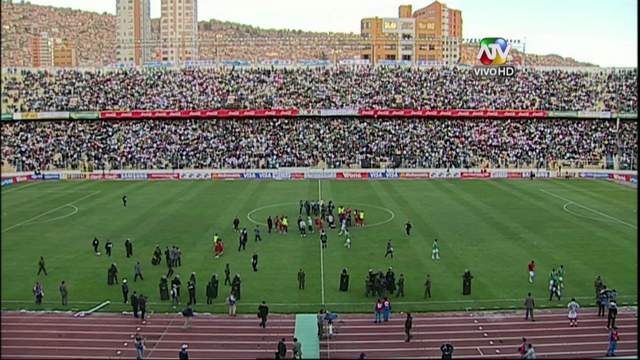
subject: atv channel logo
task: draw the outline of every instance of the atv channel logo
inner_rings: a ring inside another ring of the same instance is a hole
[[[511,46],[504,38],[493,37],[491,38],[483,38],[480,42],[480,46],[477,58],[482,65],[474,66],[473,71],[474,75],[481,77],[510,77],[514,76],[516,72],[516,67],[508,65],[509,60],[508,57]]]

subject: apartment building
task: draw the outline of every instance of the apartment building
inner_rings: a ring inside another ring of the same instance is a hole
[[[186,61],[198,59],[198,40],[197,13],[197,0],[161,0],[160,38],[161,46],[161,60],[178,63]]]
[[[149,59],[152,49],[152,45],[150,39],[151,30],[150,7],[150,0],[116,0],[116,61],[119,63],[139,66]]]
[[[462,14],[460,10],[450,9],[444,4],[437,1],[412,13],[412,5],[400,5],[397,18],[366,18],[361,20],[361,32],[364,42],[362,53],[362,59],[368,59],[373,63],[377,63],[382,60],[403,61],[408,61],[412,63],[430,63],[453,64],[458,63],[461,55],[462,35]]]

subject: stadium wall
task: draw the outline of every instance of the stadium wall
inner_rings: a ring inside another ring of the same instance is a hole
[[[563,169],[562,172],[536,169],[402,169],[323,169],[301,168],[285,168],[269,170],[259,169],[236,170],[232,169],[212,170],[121,170],[88,172],[74,171],[46,171],[41,174],[36,175],[31,172],[2,173],[2,187],[24,182],[37,181],[64,180],[119,180],[123,181],[140,180],[166,180],[181,181],[198,180],[205,181],[238,180],[296,180],[315,179],[338,180],[418,180],[441,179],[474,179],[478,180],[499,179],[529,179],[532,171],[536,179],[597,179],[631,183],[637,186],[637,171],[590,170],[580,169]]]

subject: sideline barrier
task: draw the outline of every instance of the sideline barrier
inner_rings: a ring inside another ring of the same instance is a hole
[[[47,171],[42,174],[36,175],[27,172],[17,173],[4,173],[2,179],[2,187],[29,181],[72,180],[103,180],[126,181],[139,180],[162,181],[170,180],[177,181],[195,181],[264,180],[308,180],[415,180],[446,179],[484,180],[497,179],[510,179],[515,180],[529,179],[533,173],[535,179],[560,178],[597,179],[626,182],[637,184],[637,171],[627,171],[567,169],[560,174],[556,171],[529,169],[390,169],[377,169],[373,170],[363,169],[330,169],[326,170],[302,168],[264,170],[260,169],[240,170],[177,170],[172,172],[168,170],[117,170],[108,172],[96,171],[89,173],[85,173],[78,171],[61,171],[55,172]]]

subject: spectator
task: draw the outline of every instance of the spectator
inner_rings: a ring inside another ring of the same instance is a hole
[[[294,342],[292,350],[293,359],[298,359],[298,360],[302,358],[302,345],[299,341],[298,343],[298,339],[294,337],[293,340]]]
[[[379,297],[374,308],[375,315],[375,319],[374,323],[381,323],[382,321],[383,316],[384,306],[381,299]]]
[[[184,328],[189,329],[192,327],[192,321],[194,314],[193,310],[189,304],[182,312],[182,314],[185,320],[184,327]]]
[[[228,309],[230,317],[231,316],[236,316],[236,309],[237,301],[232,291],[227,298]]]
[[[297,119],[195,120],[172,121],[168,120],[88,122],[66,121],[38,122],[9,122],[2,125],[2,158],[18,171],[65,169],[127,169],[248,168],[311,167],[320,165],[329,168],[359,166],[366,160],[374,167],[436,168],[495,167],[552,167],[566,160],[578,166],[603,163],[603,159],[617,156],[619,160],[628,161],[627,169],[637,168],[637,122],[621,121],[620,131],[616,133],[616,122],[605,120],[539,120],[479,119],[475,120],[441,119],[414,119],[409,123],[395,119],[343,118],[324,118],[311,121]],[[290,141],[281,141],[283,133],[291,134]],[[237,142],[228,142],[228,138],[242,139]]]
[[[323,337],[324,333],[324,309],[320,309],[320,310],[317,316],[317,321],[318,337],[320,341]]]
[[[607,328],[615,327],[615,322],[617,317],[618,309],[615,300],[611,300],[609,303],[608,308],[608,315]]]
[[[441,359],[444,360],[451,360],[452,358],[452,354],[454,350],[454,348],[451,344],[447,343],[441,345],[440,349],[442,353],[442,355]]]
[[[412,337],[411,333],[412,323],[412,316],[410,312],[408,312],[406,316],[405,324],[404,325],[406,337],[405,342],[410,342],[410,340]]]
[[[528,344],[526,338],[524,337],[522,337],[522,342],[520,346],[518,348],[518,353],[520,354],[520,358],[523,359],[525,358],[528,348]]]
[[[578,323],[577,324],[578,310],[580,309],[580,305],[576,302],[575,298],[572,298],[570,304],[569,302],[568,307],[569,311],[568,316],[570,323],[570,327],[577,327]]]
[[[531,316],[531,320],[534,321],[533,308],[534,310],[535,303],[534,298],[533,298],[531,293],[529,292],[527,297],[524,302],[524,305],[526,309],[525,318],[525,320],[528,320],[529,316]]]
[[[286,345],[285,342],[285,338],[280,338],[282,339],[278,342],[276,355],[276,359],[281,359],[281,360],[285,359],[287,351]]]
[[[390,300],[386,297],[384,297],[383,302],[383,312],[384,322],[388,322],[390,318],[391,311],[391,307]]]
[[[144,342],[144,338],[138,333],[136,333],[135,338],[136,356],[136,360],[143,360],[144,356],[144,349],[145,347]]]
[[[600,317],[604,317],[605,315],[605,308],[608,307],[609,299],[609,292],[607,289],[606,285],[603,285],[601,290],[600,291],[599,296],[597,301],[598,307],[598,316]]]
[[[151,68],[139,69],[132,68],[103,71],[60,70],[52,73],[39,71],[24,71],[20,78],[14,77],[2,83],[2,95],[9,100],[6,104],[8,112],[27,111],[120,111],[165,109],[186,110],[231,108],[248,109],[288,108],[309,109],[364,108],[473,109],[513,109],[559,111],[636,111],[637,100],[637,70],[602,71],[597,73],[577,71],[528,69],[498,83],[491,78],[480,79],[472,75],[472,70],[464,68],[415,68],[375,66],[344,67],[336,66],[323,68],[298,67],[292,68],[233,68],[227,67],[164,69]],[[499,92],[504,86],[513,90],[505,94]],[[563,94],[560,98],[551,94]]]
[[[269,309],[265,301],[262,301],[258,308],[258,316],[261,320],[259,326],[266,328],[266,324],[269,311]]]
[[[36,305],[40,305],[42,303],[42,299],[44,295],[43,289],[40,283],[38,282],[37,281],[33,289],[33,293],[35,297],[35,301]]]
[[[188,347],[188,345],[187,344],[183,344],[179,353],[179,360],[189,360]]]
[[[532,344],[530,342],[527,347],[527,351],[525,354],[524,359],[536,359],[536,354]]]
[[[608,338],[609,344],[608,350],[606,356],[615,356],[615,353],[617,348],[617,344],[620,339],[620,337],[616,326],[613,326],[610,330]]]

